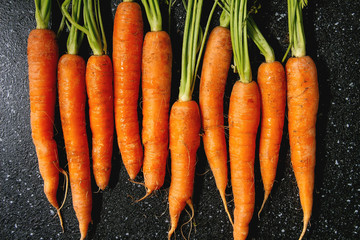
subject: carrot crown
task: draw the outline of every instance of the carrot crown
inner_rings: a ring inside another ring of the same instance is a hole
[[[39,29],[47,29],[50,17],[51,9],[51,0],[35,0],[35,17],[37,25],[36,28]]]
[[[81,26],[76,19],[67,12],[66,9],[62,8],[63,13],[71,24],[83,33],[87,35],[88,42],[94,54],[100,56],[107,52],[107,44],[102,21],[100,6],[99,0],[84,0],[84,8],[83,12],[84,22],[84,26]],[[69,2],[70,0],[65,1]]]
[[[251,39],[252,39],[259,49],[262,55],[264,55],[265,59],[267,63],[273,62],[275,60],[275,56],[274,51],[270,45],[268,43],[262,34],[255,22],[250,15],[249,17],[248,15],[247,22],[248,34]]]
[[[142,0],[142,4],[144,5],[145,11],[150,25],[151,31],[161,31],[162,29],[162,19],[160,10],[159,5],[159,1],[157,0]]]
[[[69,35],[67,41],[67,50],[69,54],[77,54],[78,52],[83,39],[83,33],[78,31],[78,30],[75,25],[78,24],[79,18],[80,20],[81,10],[81,0],[72,0],[72,17],[68,12],[67,8],[68,9],[71,0],[65,0],[62,5],[61,8],[63,15],[67,16],[68,15],[71,19],[70,24],[71,22],[70,27],[68,24],[69,32],[70,30]]]
[[[192,95],[194,88],[195,84],[196,76],[200,62],[200,60],[204,46],[210,23],[210,21],[215,10],[218,0],[215,1],[211,10],[204,33],[202,31],[200,24],[201,14],[202,10],[203,0],[188,0],[187,5],[184,6],[187,12],[186,16],[184,33],[182,49],[181,78],[180,82],[179,101],[189,101],[192,99]]]
[[[239,73],[240,81],[244,83],[250,83],[252,80],[252,75],[249,56],[248,52],[247,33],[247,0],[231,0],[230,11],[230,28],[231,38],[234,55],[235,71]]]
[[[306,6],[307,4],[307,0],[288,0],[288,17],[289,39],[289,46],[286,52],[282,61],[284,61],[290,50],[291,48],[292,54],[295,57],[301,57],[306,55],[305,42],[305,37],[303,25],[302,8]]]

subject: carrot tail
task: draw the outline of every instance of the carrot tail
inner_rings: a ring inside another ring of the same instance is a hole
[[[169,35],[164,31],[148,32],[145,36],[143,48],[142,65],[142,82],[143,104],[143,120],[142,139],[144,147],[144,157],[143,170],[146,189],[148,195],[153,191],[158,189],[163,185],[166,171],[166,161],[168,156],[169,120],[169,107],[171,88],[172,49]]]
[[[171,221],[171,228],[168,234],[169,240],[177,227],[180,215],[186,204],[191,198],[193,191],[194,177],[196,161],[196,152],[200,144],[200,115],[198,106],[196,102],[192,101],[181,102],[177,100],[171,108],[170,119],[170,140],[171,162],[171,183],[169,193],[169,209]]]
[[[89,223],[91,222],[92,199],[89,151],[86,132],[85,107],[86,98],[85,79],[85,62],[81,56],[66,54],[61,57],[59,61],[58,72],[58,85],[60,113],[69,168],[70,182],[72,193],[73,205],[79,224],[81,239],[85,239]]]
[[[113,144],[114,121],[113,118],[113,86],[112,88],[113,77],[112,64],[110,59],[107,55],[97,56],[93,55],[88,60],[86,70],[86,85],[89,102],[89,111],[90,125],[92,132],[92,148],[93,170],[94,176],[98,187],[103,190],[108,185],[111,169],[111,163]]]
[[[265,190],[264,194],[264,198],[260,209],[258,212],[258,217],[260,220],[260,215],[268,198],[270,194],[270,191]]]
[[[139,92],[141,65],[142,48],[143,38],[143,25],[141,9],[139,5],[135,2],[121,2],[117,9],[114,21],[113,48],[114,82],[114,99],[115,121],[116,130],[118,138],[118,143],[124,165],[131,179],[135,178],[141,168],[143,157],[143,150],[141,145],[137,109],[137,105]]]
[[[254,164],[255,154],[255,146],[256,136],[260,118],[260,94],[256,82],[244,83],[237,81],[234,86],[231,94],[229,110],[229,145],[230,161],[231,179],[235,206],[234,215],[234,239],[246,239],[248,232],[248,226],[252,218],[255,202]]]

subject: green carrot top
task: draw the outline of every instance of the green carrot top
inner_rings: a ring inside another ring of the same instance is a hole
[[[35,0],[35,17],[37,25],[36,28],[39,29],[48,29],[48,25],[50,17],[51,11],[51,0]]]
[[[144,5],[145,11],[150,25],[151,31],[155,32],[156,31],[161,31],[162,29],[162,19],[160,10],[159,5],[159,1],[157,0],[142,0],[142,4]]]
[[[288,0],[288,17],[289,39],[289,46],[287,51],[282,61],[284,61],[290,49],[291,49],[292,53],[292,56],[297,57],[301,57],[306,55],[305,42],[305,36],[304,32],[302,12],[302,8],[307,5],[307,0]]]
[[[249,56],[248,52],[247,33],[247,23],[246,25],[247,17],[247,0],[231,0],[230,11],[230,29],[233,51],[234,55],[235,71],[239,73],[240,81],[244,83],[250,83],[252,80],[252,75]]]

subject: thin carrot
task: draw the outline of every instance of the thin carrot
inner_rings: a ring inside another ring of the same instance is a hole
[[[247,0],[232,0],[230,11],[230,25],[231,37],[234,55],[235,69],[239,74],[240,80],[235,83],[231,93],[229,109],[229,144],[230,162],[231,180],[233,192],[235,208],[234,213],[234,230],[233,235],[235,240],[242,239],[246,239],[249,231],[249,224],[252,218],[255,202],[254,162],[255,158],[255,146],[257,131],[260,119],[260,94],[256,82],[252,81],[252,76],[248,52],[247,39],[247,28],[246,24],[247,12]]]
[[[58,46],[55,33],[47,28],[51,10],[51,1],[43,1],[35,0],[35,5],[36,9],[35,13],[37,25],[36,29],[31,31],[28,38],[27,54],[28,58],[29,87],[30,103],[30,113],[32,136],[38,159],[40,173],[44,181],[44,191],[47,198],[50,203],[57,211],[62,228],[63,227],[59,204],[57,201],[57,192],[59,180],[59,172],[67,176],[66,172],[59,167],[57,144],[54,139],[54,114],[56,98],[56,71],[59,55],[58,50]]]
[[[166,161],[168,156],[169,128],[169,105],[171,89],[172,50],[170,37],[167,32],[162,31],[162,20],[158,0],[142,0],[151,28],[151,32],[146,33],[143,45],[142,66],[142,84],[143,108],[142,106],[143,118],[142,140],[144,147],[144,157],[143,170],[146,190],[147,190],[145,197],[149,195],[155,190],[159,189],[163,185],[165,176],[166,166]]]
[[[264,199],[261,207],[258,213],[258,218],[271,192],[275,179],[283,130],[286,101],[286,84],[284,68],[281,63],[275,60],[275,55],[273,50],[261,33],[254,20],[249,15],[247,22],[249,36],[251,37],[265,58],[265,62],[262,63],[258,69],[258,74],[257,81],[259,86],[261,98],[261,128],[259,152],[260,167],[264,188]]]
[[[230,222],[233,223],[231,216],[228,209],[225,196],[225,192],[228,180],[227,155],[226,143],[224,127],[223,102],[225,87],[232,57],[232,53],[231,38],[229,28],[229,15],[224,10],[220,21],[220,26],[215,27],[210,34],[208,39],[203,61],[200,84],[199,99],[199,104],[201,112],[202,127],[204,131],[203,138],[204,148],[209,164],[214,176],[217,187],[224,205],[225,210],[228,215]]]
[[[141,62],[143,38],[143,25],[141,8],[138,3],[127,0],[118,5],[114,21],[113,44],[113,57],[114,79],[114,100],[115,122],[118,142],[123,162],[131,179],[135,178],[141,167],[143,159],[143,150],[141,144],[137,111],[138,102],[141,66]]]
[[[313,202],[314,178],[314,173],[316,158],[316,131],[315,127],[316,123],[319,99],[319,94],[317,74],[317,70],[314,61],[308,56],[306,56],[305,42],[305,38],[302,19],[302,8],[307,1],[292,0],[288,0],[288,13],[290,44],[289,49],[291,48],[293,57],[288,60],[285,67],[286,71],[287,83],[288,119],[288,123],[291,158],[293,169],[299,190],[300,200],[303,211],[303,229],[299,239],[302,239],[306,232],[307,226],[310,220]]]
[[[217,1],[214,4],[209,16],[208,22],[204,34],[203,39],[200,38],[200,23],[203,0],[189,0],[185,7],[187,11],[185,23],[184,36],[182,50],[181,76],[179,94],[179,99],[173,104],[170,114],[169,132],[170,136],[171,168],[171,183],[169,193],[169,208],[171,223],[171,227],[168,233],[168,239],[171,239],[171,237],[177,227],[180,215],[186,204],[190,207],[192,212],[190,221],[194,215],[194,210],[191,198],[192,198],[196,160],[196,153],[200,143],[200,132],[201,122],[198,104],[192,100],[192,95],[194,88],[199,61],[201,56],[208,30],[210,21],[216,7]]]
[[[58,87],[60,114],[69,169],[70,178],[70,182],[72,193],[73,205],[79,224],[81,239],[85,239],[87,232],[88,226],[91,220],[92,198],[89,151],[86,130],[85,110],[86,100],[85,75],[85,61],[81,56],[77,55],[79,47],[83,38],[83,34],[77,30],[73,24],[71,26],[67,44],[68,53],[61,57],[58,64]],[[79,22],[81,2],[80,0],[72,0],[72,17],[75,23]],[[63,14],[68,14],[66,9],[70,2],[70,0],[63,2],[62,9]]]

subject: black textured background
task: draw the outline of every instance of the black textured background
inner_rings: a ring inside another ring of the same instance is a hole
[[[317,127],[317,159],[313,214],[305,239],[360,239],[360,174],[359,109],[360,1],[309,0],[309,6],[303,10],[308,54],[313,58],[318,67],[320,99]],[[80,235],[71,200],[71,191],[62,212],[66,233],[62,233],[55,211],[45,198],[30,129],[26,47],[28,34],[35,26],[33,0],[11,0],[0,3],[0,239],[78,239]],[[144,195],[144,187],[129,182],[116,144],[114,144],[113,167],[110,186],[103,192],[96,192],[97,188],[93,184],[93,223],[88,230],[88,239],[166,239],[169,223],[167,199],[169,180],[168,174],[164,188],[151,197],[135,204],[132,197],[136,199]],[[302,225],[302,212],[298,198],[298,193],[290,162],[287,127],[285,128],[276,181],[271,197],[265,207],[260,220],[254,215],[248,239],[298,239]],[[232,228],[223,209],[213,178],[202,149],[198,153],[198,161],[194,195],[195,225],[191,233],[191,239],[232,239]],[[278,60],[285,54],[287,44],[287,9],[285,0],[258,0],[262,7],[254,18],[274,49]],[[173,93],[172,102],[176,101],[179,78],[182,31],[185,14],[180,0],[176,1],[171,20],[174,61]],[[119,1],[102,1],[102,8],[111,55],[112,20]],[[66,169],[66,159],[57,105],[55,128],[61,164]],[[259,210],[263,193],[257,161],[256,166],[256,200],[255,213]],[[254,80],[256,76],[256,70],[263,58],[251,42],[250,51]],[[60,18],[60,12],[55,0],[53,10],[52,29],[57,30]],[[231,90],[236,77],[230,73],[225,101],[226,110]],[[66,33],[59,38],[60,54],[65,52]],[[90,53],[85,43],[80,52],[86,59]],[[204,16],[208,14],[212,1],[205,1]],[[231,190],[229,185],[228,192],[229,208],[233,209]],[[189,218],[184,211],[179,226]],[[212,27],[218,23],[219,12],[214,17]],[[185,224],[183,231],[187,235],[190,226]],[[180,228],[176,232],[176,239],[181,239]],[[197,100],[198,90],[194,89],[194,99]],[[135,180],[143,181],[142,173]],[[145,26],[148,31],[148,23],[144,17]],[[63,193],[60,185],[59,200]]]

